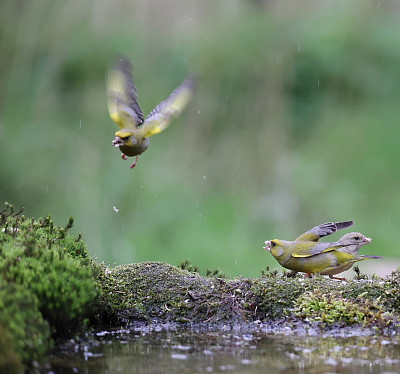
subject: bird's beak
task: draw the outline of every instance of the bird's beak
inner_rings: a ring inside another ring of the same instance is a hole
[[[372,240],[372,239],[368,237],[364,237],[366,238],[362,241],[365,242],[362,244],[367,244],[371,242]]]
[[[264,250],[271,251],[271,243],[272,242],[268,241],[263,242],[265,243],[265,246],[263,248]]]
[[[123,145],[123,142],[121,138],[117,136],[116,136],[114,140],[113,139],[112,143],[114,147],[120,147],[118,146]]]

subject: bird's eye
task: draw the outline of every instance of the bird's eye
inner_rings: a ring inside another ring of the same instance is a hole
[[[121,140],[126,141],[130,140],[129,139],[129,136],[124,136],[126,137],[122,137]]]
[[[271,245],[272,247],[276,246],[276,242],[275,241],[271,241]]]
[[[360,237],[359,236],[355,236],[354,238],[356,241],[360,240]]]

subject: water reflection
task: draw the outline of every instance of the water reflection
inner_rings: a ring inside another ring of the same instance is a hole
[[[145,329],[106,331],[98,333],[92,342],[76,346],[75,352],[62,357],[54,357],[47,372],[62,373],[205,373],[219,372],[240,373],[394,373],[400,369],[400,350],[398,337],[393,338],[368,336],[347,338],[273,335],[259,332],[249,333],[199,331],[189,330],[172,332],[159,329]]]

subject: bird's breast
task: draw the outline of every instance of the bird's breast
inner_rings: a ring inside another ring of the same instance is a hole
[[[141,141],[137,142],[137,144],[129,146],[127,145],[121,145],[119,148],[121,152],[130,157],[134,156],[139,155],[145,151],[148,148],[149,144],[149,140],[150,139],[146,138]]]

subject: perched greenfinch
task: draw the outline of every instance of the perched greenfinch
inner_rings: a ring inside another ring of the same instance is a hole
[[[265,247],[262,247],[272,254],[281,266],[296,272],[303,272],[309,274],[313,274],[318,273],[324,275],[329,275],[330,278],[344,280],[344,278],[340,278],[334,277],[334,275],[350,269],[355,262],[367,259],[383,259],[379,256],[358,255],[361,246],[370,243],[371,239],[364,236],[363,234],[355,232],[348,233],[335,242],[319,242],[319,238],[332,234],[338,230],[352,226],[355,223],[352,221],[332,223],[331,222],[322,224],[311,229],[301,235],[294,241],[288,241],[276,239],[265,242]]]
[[[139,155],[143,153],[149,146],[149,137],[159,133],[166,129],[170,124],[183,110],[192,98],[194,83],[194,75],[187,76],[183,83],[172,92],[168,98],[157,105],[150,113],[145,120],[137,100],[137,90],[131,72],[131,65],[128,59],[121,57],[115,63],[108,73],[106,85],[108,108],[111,119],[118,125],[119,129],[115,134],[115,138],[112,143],[114,147],[119,147],[122,153],[122,158],[127,160],[127,156],[131,157],[136,156],[135,161],[130,165],[131,169],[135,166]]]

